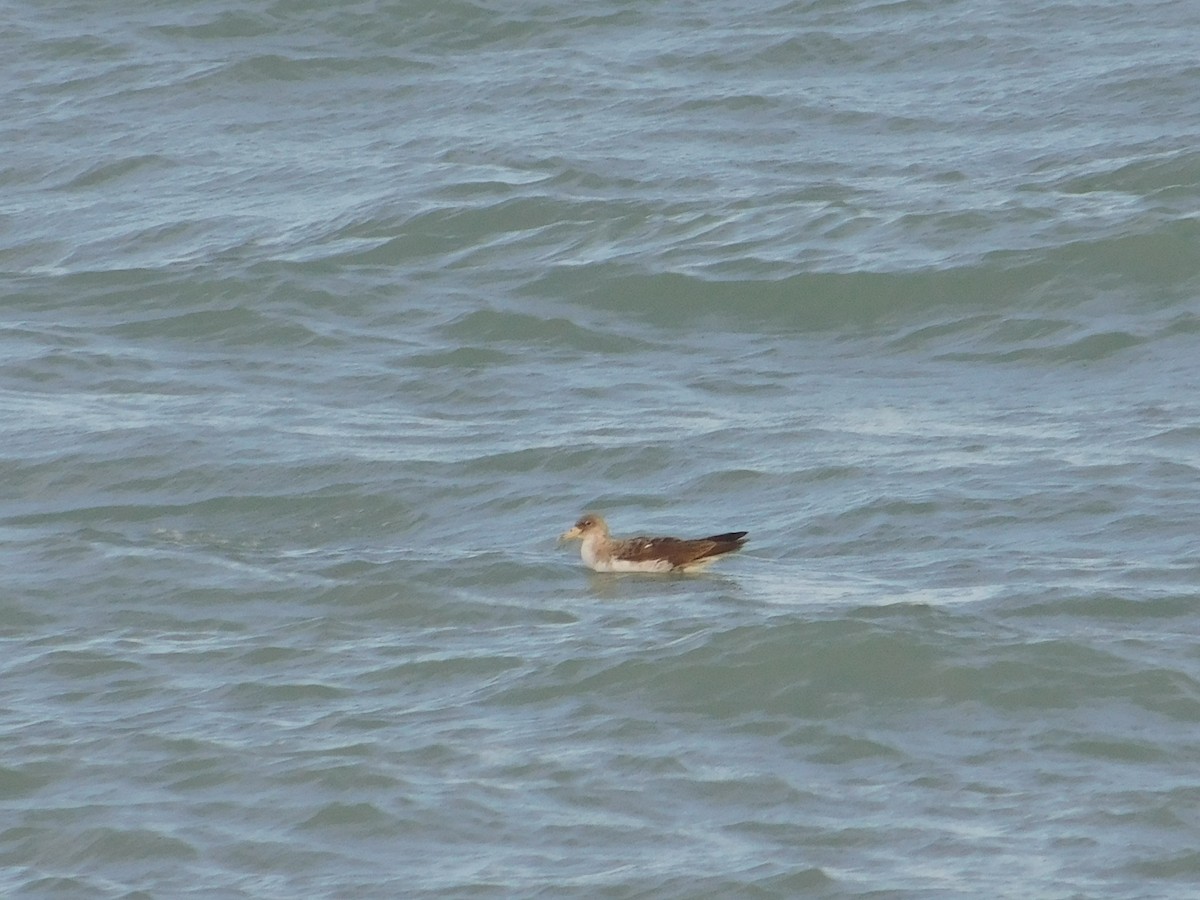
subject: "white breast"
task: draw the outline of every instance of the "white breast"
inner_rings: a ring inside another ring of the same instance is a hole
[[[601,556],[598,551],[603,539],[598,537],[585,539],[582,543],[581,550],[581,557],[585,564],[592,569],[599,572],[662,572],[671,570],[671,564],[663,559],[638,561],[632,561],[617,559],[607,556]]]
[[[632,561],[617,559],[608,559],[589,564],[595,571],[610,572],[663,572],[672,570],[671,564],[665,560],[654,560]]]

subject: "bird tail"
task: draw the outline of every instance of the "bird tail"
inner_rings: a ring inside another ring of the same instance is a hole
[[[748,532],[744,531],[732,532],[706,537],[705,540],[713,542],[717,544],[732,544],[736,545],[733,549],[741,546],[745,543],[745,539]]]
[[[701,555],[700,559],[708,559],[739,550],[745,543],[747,532],[741,531],[711,536],[703,540],[713,543],[711,547]]]

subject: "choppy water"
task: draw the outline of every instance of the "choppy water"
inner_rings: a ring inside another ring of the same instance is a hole
[[[0,893],[26,897],[709,897],[886,896],[1132,897],[1200,895],[1200,565],[1196,527],[1200,517],[1200,7],[1190,2],[717,2],[596,4],[195,2],[9,5],[0,34],[0,417]],[[605,511],[616,531],[751,531],[748,549],[700,577],[596,576],[553,540],[585,508]]]

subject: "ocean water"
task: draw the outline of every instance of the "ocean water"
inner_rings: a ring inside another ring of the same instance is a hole
[[[1183,0],[1052,3],[1041,0],[774,0],[561,4],[480,0],[322,4],[300,0],[8,4],[0,36],[0,812],[0,893],[7,897],[637,897],[1200,897],[1200,5]],[[698,576],[595,575],[554,539],[586,509],[604,512],[617,533],[751,532],[747,549]]]

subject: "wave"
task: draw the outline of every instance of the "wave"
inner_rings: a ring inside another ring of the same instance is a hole
[[[662,326],[680,322],[712,321],[728,328],[797,331],[918,325],[934,318],[943,323],[1007,320],[1014,316],[1030,319],[1016,329],[1059,331],[1092,312],[1098,298],[1119,311],[1185,314],[1200,288],[1200,272],[1194,263],[1194,249],[1200,242],[1200,221],[1167,221],[1148,232],[1079,240],[1035,250],[989,253],[970,265],[909,271],[797,271],[779,278],[770,270],[733,277],[712,276],[702,271],[656,271],[652,264],[604,261],[582,266],[556,266],[529,283],[527,291]]]

